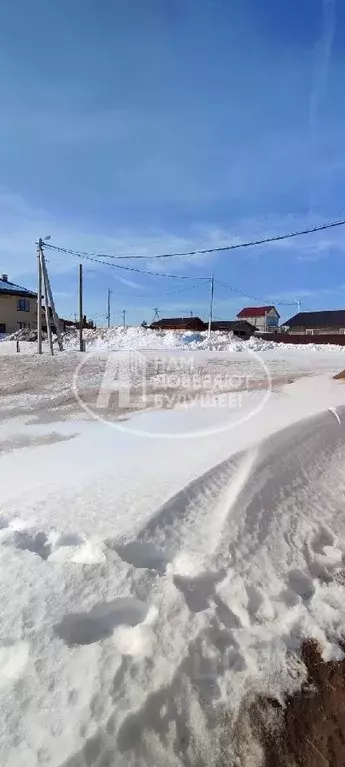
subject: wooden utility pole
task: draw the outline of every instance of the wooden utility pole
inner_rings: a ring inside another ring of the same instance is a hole
[[[37,303],[37,345],[38,354],[42,354],[42,316],[41,312],[42,304],[42,264],[41,260],[42,246],[42,240],[43,239],[39,238],[37,253],[38,282]]]
[[[41,267],[43,279],[44,293],[45,314],[46,320],[48,340],[51,354],[53,357],[54,353],[52,335],[50,320],[49,305],[48,293],[47,284],[47,276],[44,261],[44,255],[41,249],[41,255],[40,253],[41,261]]]
[[[125,329],[126,325],[126,311],[124,308],[123,313],[123,326]]]
[[[53,319],[56,331],[57,340],[60,351],[63,351],[63,347],[62,336],[61,336],[59,319],[56,311],[55,304],[51,287],[47,268],[45,258],[43,252],[43,274],[46,281],[47,290],[49,302],[52,311]]]
[[[112,293],[111,289],[108,289],[108,294],[107,313],[107,327],[110,328],[111,324],[111,293]]]
[[[82,353],[84,351],[83,334],[83,269],[82,264],[79,264],[79,348]]]
[[[208,332],[208,336],[210,337],[212,323],[213,313],[214,288],[214,275],[211,275],[210,280],[210,306],[209,311]]]

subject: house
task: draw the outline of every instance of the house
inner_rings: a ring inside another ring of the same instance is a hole
[[[235,336],[246,340],[252,336],[255,333],[256,327],[249,322],[245,320],[234,320],[230,321],[224,320],[214,321],[211,324],[211,330],[218,331],[233,332]]]
[[[283,324],[287,328],[289,335],[294,334],[311,335],[334,334],[345,334],[345,310],[325,310],[327,311],[305,312],[299,312]]]
[[[75,321],[68,319],[59,318],[60,328],[63,332],[65,332],[70,329],[73,328],[79,329],[79,321],[75,319]],[[95,329],[96,327],[93,320],[88,320],[84,314],[83,318],[82,327],[85,329]]]
[[[188,317],[186,318],[182,317],[180,318],[163,318],[153,322],[150,326],[151,329],[160,330],[181,330],[202,331],[206,329],[205,323],[198,317]]]
[[[10,334],[22,328],[32,329],[37,327],[37,294],[25,288],[9,282],[7,274],[2,274],[0,277],[0,334]]]
[[[278,330],[280,316],[275,307],[271,305],[270,306],[252,307],[244,307],[237,315],[237,319],[245,320],[255,326],[256,330],[263,332],[273,332]]]

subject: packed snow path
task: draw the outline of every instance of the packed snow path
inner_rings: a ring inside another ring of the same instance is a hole
[[[124,535],[95,540],[78,532],[66,534],[4,515],[1,520],[1,568],[0,591],[3,617],[1,663],[1,763],[7,767],[34,766],[43,763],[56,767],[103,767],[135,765],[232,765],[238,750],[235,721],[245,695],[255,688],[278,696],[298,683],[300,670],[294,654],[303,635],[319,637],[329,654],[335,651],[332,642],[344,632],[345,618],[343,563],[345,552],[345,406],[294,425],[220,462],[181,490],[138,525],[135,537]],[[242,753],[240,764],[255,764],[253,752],[247,760]]]

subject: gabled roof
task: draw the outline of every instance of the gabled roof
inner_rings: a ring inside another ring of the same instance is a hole
[[[21,296],[29,298],[36,298],[37,294],[23,287],[17,285],[11,282],[1,279],[0,280],[0,294],[9,294]]]
[[[213,321],[211,325],[211,330],[228,330],[239,329],[256,331],[256,327],[249,322],[245,320],[220,320],[216,321]]]
[[[240,318],[253,317],[264,317],[270,310],[274,309],[279,317],[280,316],[276,309],[273,305],[268,306],[254,307],[246,307],[241,310],[236,316]]]
[[[325,310],[327,311],[305,312],[301,312],[295,315],[283,324],[289,327],[303,327],[307,328],[328,327],[340,327],[345,328],[345,310]]]
[[[172,318],[162,318],[152,323],[150,327],[153,328],[158,328],[163,326],[168,327],[178,328],[180,326],[184,328],[189,326],[193,327],[197,324],[204,327],[203,321],[198,317],[186,317]]]

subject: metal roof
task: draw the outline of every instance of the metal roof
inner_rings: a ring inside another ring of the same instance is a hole
[[[340,327],[345,328],[345,310],[325,310],[327,311],[305,312],[301,312],[295,315],[283,324],[290,327],[303,327],[307,328],[328,327]]]
[[[158,320],[151,323],[150,328],[158,328],[163,325],[166,327],[171,326],[176,329],[179,326],[192,326],[198,324],[203,326],[206,324],[198,317],[192,316],[194,317],[163,318]]]
[[[264,317],[267,313],[273,309],[275,310],[278,316],[280,316],[276,309],[273,305],[268,306],[254,307],[246,307],[241,310],[236,316],[240,318],[251,317]]]
[[[0,294],[7,294],[18,295],[26,297],[36,298],[37,294],[35,292],[31,291],[26,288],[19,286],[11,282],[1,279],[0,280]]]
[[[224,320],[218,320],[213,322],[212,320],[211,329],[216,330],[232,330],[233,328],[242,329],[248,329],[256,331],[256,327],[246,320],[230,320],[232,321]]]

